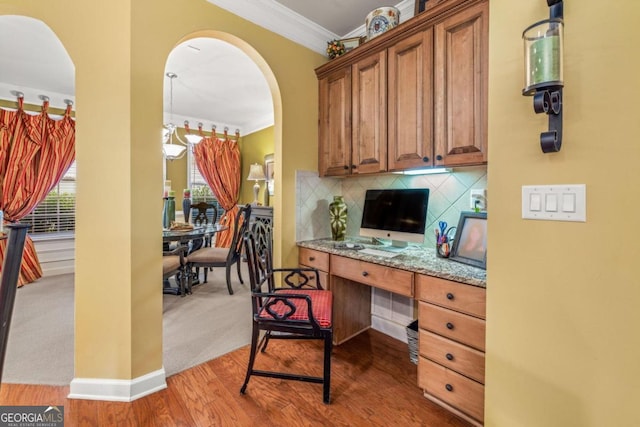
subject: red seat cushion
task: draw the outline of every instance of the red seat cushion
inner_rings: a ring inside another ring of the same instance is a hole
[[[295,295],[309,295],[311,299],[311,304],[314,317],[318,324],[323,328],[327,328],[331,327],[332,321],[332,304],[333,300],[331,291],[323,290],[282,289],[275,291]],[[295,306],[295,312],[288,317],[287,320],[300,320],[309,321],[307,306],[307,302],[303,299],[297,297],[287,300]],[[269,307],[277,316],[284,316],[294,310],[281,301],[278,301],[274,304]],[[260,313],[259,317],[263,319],[274,319],[274,317],[263,308]]]

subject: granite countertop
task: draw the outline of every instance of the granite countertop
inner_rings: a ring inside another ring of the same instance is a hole
[[[437,257],[435,249],[417,245],[411,245],[398,255],[392,258],[388,258],[365,254],[361,253],[357,250],[346,248],[335,248],[336,243],[350,243],[359,244],[375,249],[376,245],[364,244],[365,239],[349,238],[342,242],[337,242],[327,238],[297,242],[298,246],[369,262],[428,275],[471,285],[486,288],[486,270],[447,259]]]

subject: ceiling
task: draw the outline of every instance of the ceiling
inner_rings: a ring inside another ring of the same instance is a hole
[[[186,119],[194,129],[200,121],[206,131],[215,125],[219,131],[226,127],[233,133],[237,129],[244,135],[273,125],[273,106],[267,82],[255,63],[238,48],[220,40],[208,38],[196,38],[178,45],[168,57],[165,72],[177,73],[177,78],[173,79],[173,106],[171,106],[171,79],[165,76],[164,95],[165,121],[181,126]],[[39,95],[48,95],[52,107],[65,107],[64,99],[75,100],[75,68],[65,49],[50,28],[41,21],[29,17],[0,15],[0,99],[15,99],[12,91],[23,91],[27,103],[40,104]],[[206,0],[216,5],[317,52],[323,54],[328,40],[364,35],[364,18],[372,9],[390,4],[383,0],[280,0]],[[413,15],[413,1],[404,0],[396,5],[401,11],[401,22]]]

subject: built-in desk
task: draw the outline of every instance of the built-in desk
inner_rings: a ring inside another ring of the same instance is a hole
[[[419,339],[418,384],[424,391],[424,396],[478,426],[483,421],[484,379],[485,307],[486,270],[437,257],[434,249],[412,245],[396,257],[386,258],[365,254],[353,249],[340,249],[335,247],[336,242],[326,239],[299,242],[299,265],[320,269],[320,279],[324,287],[332,290],[334,297],[334,344],[338,345],[371,327],[371,286],[418,300]]]

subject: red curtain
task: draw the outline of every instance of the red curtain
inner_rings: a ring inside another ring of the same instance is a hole
[[[240,151],[237,142],[227,138],[222,140],[213,135],[210,137],[205,137],[194,149],[195,160],[200,172],[210,187],[225,213],[219,222],[229,227],[227,230],[217,233],[215,243],[216,247],[230,247],[233,236],[233,225],[239,210],[237,205],[239,194],[241,179]]]
[[[75,159],[75,122],[71,117],[71,104],[67,108],[62,120],[54,120],[47,115],[48,102],[44,103],[40,114],[30,115],[23,110],[23,99],[19,98],[17,111],[0,110],[0,207],[4,212],[5,223],[17,222],[32,211],[58,183]],[[18,286],[35,281],[43,275],[32,239],[27,235]],[[0,269],[6,249],[4,241],[0,241]]]

